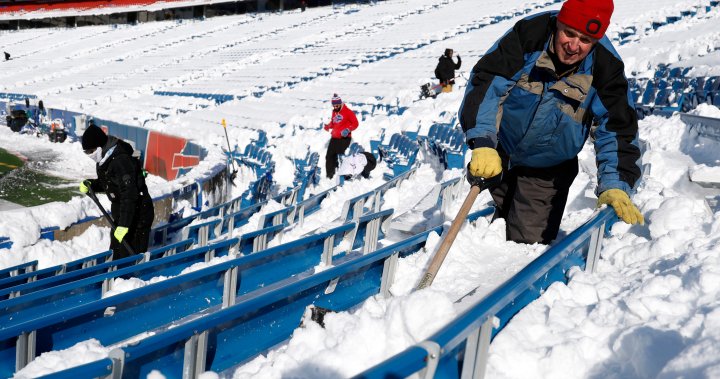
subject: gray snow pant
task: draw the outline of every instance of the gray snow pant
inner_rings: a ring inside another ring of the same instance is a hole
[[[493,219],[502,218],[506,220],[506,239],[520,243],[539,243],[548,244],[557,237],[568,195],[569,189],[578,173],[578,159],[574,158],[554,166],[541,168],[516,166],[507,171],[507,156],[499,146],[498,151],[502,159],[503,167],[503,174],[502,183],[491,190],[491,194],[496,204],[496,209]]]

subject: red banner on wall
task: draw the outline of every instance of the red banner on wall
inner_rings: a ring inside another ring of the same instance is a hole
[[[180,169],[196,166],[200,160],[198,156],[194,155],[189,155],[184,153],[188,143],[187,139],[151,131],[148,136],[147,147],[145,153],[145,169],[152,174],[160,176],[168,180],[172,180],[177,178]]]

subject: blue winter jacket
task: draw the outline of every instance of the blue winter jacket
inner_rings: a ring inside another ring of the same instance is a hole
[[[640,156],[637,139],[637,118],[632,97],[624,73],[624,65],[608,39],[603,37],[579,66],[573,74],[558,79],[554,65],[547,51],[556,30],[556,12],[545,12],[520,21],[495,44],[479,61],[473,69],[460,110],[460,122],[465,132],[468,146],[472,149],[480,147],[496,147],[499,143],[509,156],[509,166],[548,167],[576,157],[589,135],[594,139],[598,172],[598,194],[608,189],[617,188],[630,193],[640,175],[637,162]]]

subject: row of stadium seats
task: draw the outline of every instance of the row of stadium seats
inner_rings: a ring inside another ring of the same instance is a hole
[[[426,149],[439,158],[440,162],[444,165],[445,169],[464,168],[464,159],[467,148],[465,141],[465,136],[463,131],[448,124],[435,124],[431,126],[427,136],[421,139]]]
[[[235,99],[235,95],[207,93],[191,92],[165,91],[155,91],[154,94],[160,96],[177,96],[192,97],[210,100],[214,100],[216,104],[221,104],[225,102],[230,101]]]
[[[397,133],[392,135],[387,145],[380,144],[378,147],[378,152],[381,159],[384,160],[393,171],[392,175],[386,175],[386,181],[411,169],[415,163],[417,155],[419,151],[419,144],[403,134]]]
[[[274,163],[272,159],[272,154],[264,148],[258,146],[254,143],[250,143],[246,147],[243,153],[235,157],[236,161],[249,167],[252,168],[258,177],[264,174],[265,172],[274,170]]]
[[[675,23],[681,20],[681,19],[695,17],[698,12],[709,12],[719,5],[720,1],[716,0],[712,0],[704,6],[700,4],[691,6],[691,9],[685,9],[674,15],[667,16],[663,19],[656,19],[651,22],[651,24],[645,27],[645,31],[656,30],[663,26]],[[638,36],[638,29],[634,26],[626,28],[617,34],[612,40],[618,44],[621,45],[634,41]]]
[[[305,183],[308,185],[315,185],[319,183],[320,179],[320,167],[318,166],[319,158],[319,154],[316,152],[312,152],[308,151],[303,159],[294,158],[293,161],[295,168],[295,175],[293,183],[296,186]]]
[[[659,66],[652,79],[629,79],[630,89],[636,102],[636,108],[639,119],[651,114],[669,115],[675,112],[687,112],[695,108],[700,104],[705,103],[720,106],[720,77],[716,76],[702,77],[690,77],[684,76],[690,72],[691,68]]]

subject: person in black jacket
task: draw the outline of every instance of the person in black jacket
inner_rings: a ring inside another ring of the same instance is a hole
[[[98,127],[91,123],[82,136],[82,145],[84,152],[96,162],[97,179],[85,180],[81,183],[79,188],[82,193],[87,193],[91,187],[94,192],[105,192],[111,202],[111,212],[117,227],[113,232],[110,246],[115,260],[131,255],[121,242],[125,239],[136,253],[141,253],[147,251],[150,230],[154,217],[154,207],[145,182],[145,174],[138,159],[132,156],[133,148],[127,143],[113,136],[108,136]]]
[[[460,69],[462,63],[459,54],[457,57],[457,64],[453,61],[452,57],[454,53],[452,49],[446,49],[444,55],[440,57],[435,70],[435,74],[440,83],[443,87],[441,92],[451,92],[454,84],[455,70]]]

